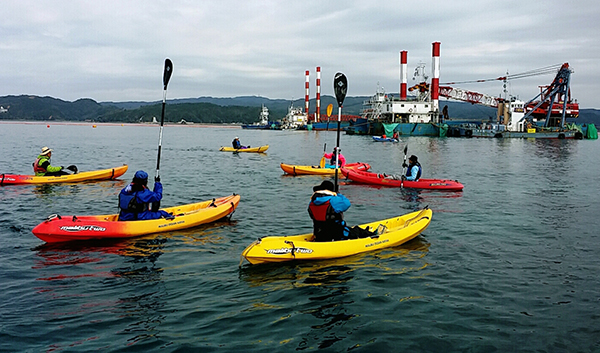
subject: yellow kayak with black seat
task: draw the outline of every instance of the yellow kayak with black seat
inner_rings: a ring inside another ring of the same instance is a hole
[[[360,225],[365,230],[377,231],[373,235],[363,238],[325,242],[315,242],[313,234],[306,234],[290,236],[268,236],[257,239],[243,251],[241,256],[251,264],[275,263],[293,261],[322,260],[349,256],[365,252],[398,246],[415,238],[427,228],[432,218],[432,212],[428,207],[422,210],[391,218]]]

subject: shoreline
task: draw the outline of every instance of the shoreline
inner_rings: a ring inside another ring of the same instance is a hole
[[[118,123],[96,122],[79,122],[57,121],[50,122],[40,121],[11,121],[7,120],[3,121],[0,120],[0,124],[13,124],[36,125],[45,125],[49,126],[54,125],[73,125],[86,126],[88,125],[92,127],[101,126],[133,126],[150,127],[161,126],[157,123]],[[186,127],[209,128],[213,127],[234,128],[241,128],[241,125],[218,124],[204,123],[185,124],[171,123],[164,123],[163,126],[176,127]]]

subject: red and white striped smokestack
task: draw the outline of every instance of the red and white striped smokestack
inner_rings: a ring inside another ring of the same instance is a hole
[[[407,96],[407,51],[401,51],[400,54],[400,74],[401,78],[400,93],[400,99],[402,100],[406,100]]]
[[[318,122],[320,121],[320,98],[321,78],[321,69],[320,67],[316,67],[317,76],[316,81],[316,106],[315,121]]]
[[[433,42],[432,59],[432,68],[433,76],[431,84],[431,94],[433,110],[435,111],[439,111],[439,99],[438,101],[439,93],[439,86],[440,64],[440,42]]]
[[[308,116],[309,112],[309,72],[310,71],[306,70],[305,75],[306,75],[305,90],[305,112]]]

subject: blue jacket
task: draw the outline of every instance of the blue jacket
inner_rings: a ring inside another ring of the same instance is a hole
[[[169,217],[171,215],[165,211],[160,210],[156,212],[151,211],[150,207],[150,203],[160,201],[162,198],[162,194],[163,188],[161,182],[154,182],[154,190],[152,191],[145,187],[142,191],[133,192],[131,184],[121,190],[119,197],[119,205],[120,209],[119,219],[120,221],[157,219],[163,217]],[[140,206],[140,212],[133,212],[127,209],[127,205],[132,198],[135,198],[136,203]]]

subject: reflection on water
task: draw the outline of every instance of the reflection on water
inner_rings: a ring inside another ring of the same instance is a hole
[[[147,237],[114,241],[100,241],[45,244],[34,249],[38,258],[33,268],[42,276],[37,279],[46,283],[37,289],[37,293],[43,293],[47,298],[56,301],[46,303],[49,317],[75,317],[80,318],[97,313],[104,313],[104,322],[120,322],[119,333],[128,335],[128,344],[136,343],[158,333],[157,328],[164,319],[164,315],[157,314],[166,304],[164,287],[161,277],[163,269],[155,264],[163,252],[168,239],[156,234]],[[65,348],[57,342],[49,345],[52,350]],[[65,303],[65,298],[71,299]],[[87,289],[82,293],[81,288]]]

